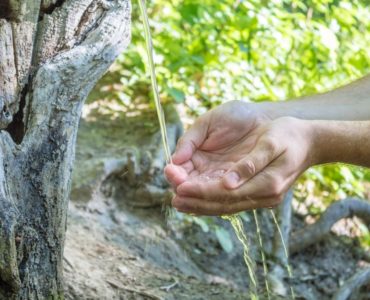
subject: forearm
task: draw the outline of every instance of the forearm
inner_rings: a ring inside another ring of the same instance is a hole
[[[276,118],[286,116],[290,116],[302,119],[315,120],[359,120],[370,120],[370,75],[350,84],[327,93],[310,96],[301,99],[290,101],[270,103],[263,103],[259,104],[263,110],[267,112],[272,118]]]
[[[310,129],[313,143],[312,145],[313,160],[312,164],[318,164],[338,162],[346,163],[368,167],[370,167],[370,121],[307,121],[308,125]]]

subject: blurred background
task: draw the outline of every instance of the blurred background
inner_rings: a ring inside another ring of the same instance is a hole
[[[224,0],[220,1],[206,0],[201,1],[187,0],[152,0],[147,2],[155,53],[156,68],[161,99],[164,104],[175,107],[185,128],[191,125],[197,116],[224,102],[237,99],[251,102],[270,101],[290,101],[303,96],[327,91],[355,80],[370,72],[370,9],[368,0],[276,0],[262,1]],[[89,120],[89,112],[93,109],[104,115],[119,119],[121,115],[134,116],[138,106],[154,111],[142,24],[137,3],[133,0],[132,19],[132,43],[100,81],[88,99],[84,115],[85,120]],[[299,179],[294,188],[293,206],[300,219],[309,224],[315,222],[330,204],[337,200],[352,196],[364,199],[370,199],[370,171],[363,168],[337,164],[311,168]],[[197,226],[205,233],[213,232],[223,252],[231,252],[236,242],[230,230],[226,230],[224,225],[211,218],[197,218],[174,213],[178,226]],[[370,235],[368,226],[356,218],[340,220],[331,230],[338,235],[347,237],[356,242],[350,246],[360,248],[366,252],[370,251]],[[156,132],[148,118],[148,124],[142,123],[144,130]],[[82,132],[78,142],[84,145],[84,137]],[[77,170],[74,178],[84,176]]]
[[[277,0],[271,1],[247,1],[237,0],[221,1],[205,0],[200,2],[188,0],[180,1],[152,0],[147,3],[155,52],[155,60],[161,101],[175,103],[186,127],[199,115],[216,106],[229,100],[262,101],[289,101],[303,96],[327,91],[355,80],[370,72],[370,12],[368,1],[332,0],[290,1]],[[151,89],[143,29],[138,7],[134,0],[133,13],[132,43],[98,85],[90,97],[89,102],[104,99],[114,107],[121,106],[123,110],[132,108],[139,103],[150,101]],[[313,216],[322,213],[331,202],[349,196],[367,197],[370,193],[370,172],[362,168],[343,165],[314,167],[304,174],[295,189],[296,200]],[[359,225],[354,229],[365,247],[370,247],[370,236],[367,227]]]

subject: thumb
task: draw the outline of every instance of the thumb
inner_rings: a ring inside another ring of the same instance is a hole
[[[172,157],[173,163],[178,165],[182,164],[187,161],[190,160],[194,153],[203,143],[207,136],[208,127],[209,127],[208,117],[204,115],[197,120],[194,124],[179,140],[175,151]]]
[[[264,169],[274,160],[279,156],[281,152],[276,144],[274,144],[270,141],[259,140],[253,150],[243,158],[236,163],[227,171],[222,180],[225,188],[229,189],[233,189],[237,188],[253,177]]]

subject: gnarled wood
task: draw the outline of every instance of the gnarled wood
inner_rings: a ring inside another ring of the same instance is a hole
[[[6,9],[0,15],[0,129],[8,129],[0,131],[0,299],[61,299],[63,293],[62,274],[62,262],[68,198],[77,129],[82,106],[87,94],[117,56],[127,45],[130,39],[130,4],[128,0],[65,0],[23,1],[9,0]]]

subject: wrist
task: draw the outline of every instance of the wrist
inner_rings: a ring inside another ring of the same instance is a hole
[[[314,163],[317,164],[334,163],[338,162],[364,166],[370,166],[370,161],[368,151],[370,148],[369,136],[370,128],[370,121],[337,121],[315,120],[313,121],[309,121],[312,140],[314,156]]]
[[[304,120],[307,130],[307,135],[310,142],[310,166],[318,165],[328,163],[329,161],[328,152],[329,154],[331,149],[333,140],[330,138],[323,121]]]
[[[296,149],[297,153],[301,153],[303,160],[302,168],[305,170],[312,166],[324,163],[323,162],[324,157],[324,152],[322,147],[320,147],[322,137],[321,134],[322,134],[320,130],[317,130],[316,123],[309,120],[306,120],[293,117],[284,117],[280,119],[294,120],[294,122],[289,124],[288,133],[290,129],[296,134],[290,134],[290,139],[288,143],[292,144],[295,143],[297,147]],[[292,145],[288,146],[291,147]]]
[[[285,110],[284,107],[283,102],[258,102],[260,103],[255,103],[256,107],[266,115],[269,119],[274,120],[280,118],[280,117],[289,116]]]
[[[261,102],[256,104],[259,108],[262,111],[272,120],[283,117],[293,117],[299,119],[308,119],[307,115],[308,116],[310,109],[309,107],[302,105],[303,103],[296,100],[290,101],[268,102]]]

